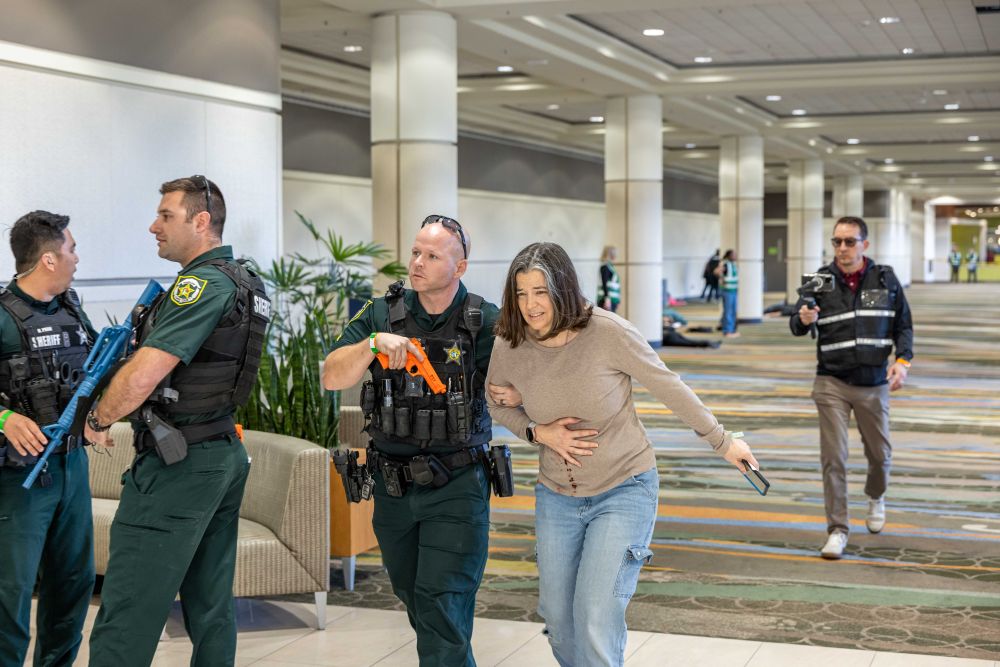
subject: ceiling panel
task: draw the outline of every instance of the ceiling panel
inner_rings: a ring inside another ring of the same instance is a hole
[[[945,91],[945,95],[936,95],[933,90],[887,90],[876,92],[839,92],[827,94],[799,94],[783,95],[781,101],[768,102],[765,96],[749,96],[745,98],[748,102],[779,116],[792,116],[792,109],[803,109],[813,115],[892,112],[922,112],[943,110],[945,104],[958,103],[961,110],[979,110],[1000,109],[1000,85],[995,88],[982,88],[959,90],[936,89]],[[774,94],[780,94],[781,90],[776,90]]]

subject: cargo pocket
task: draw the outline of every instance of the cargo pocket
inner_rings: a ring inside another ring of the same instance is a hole
[[[636,588],[641,567],[651,560],[653,553],[648,547],[641,545],[633,545],[626,548],[617,578],[614,591],[614,597],[630,599]]]

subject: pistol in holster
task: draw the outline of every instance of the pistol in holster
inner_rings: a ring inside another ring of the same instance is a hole
[[[368,470],[367,465],[358,463],[359,453],[356,451],[335,449],[330,453],[336,469],[340,476],[344,487],[347,501],[351,503],[359,503],[363,500],[369,500],[372,496],[374,481]]]
[[[510,450],[507,445],[497,445],[491,447],[489,453],[489,472],[493,493],[498,497],[510,497],[514,494],[512,466]]]
[[[188,452],[188,445],[181,430],[161,418],[150,405],[145,405],[140,410],[140,417],[147,426],[149,432],[147,437],[152,439],[157,454],[164,465],[171,465],[186,459]]]

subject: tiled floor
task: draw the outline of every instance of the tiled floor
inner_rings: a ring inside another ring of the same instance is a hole
[[[303,603],[242,599],[238,603],[240,626],[236,666],[268,667],[320,666],[327,667],[404,667],[417,665],[414,636],[404,612],[329,606],[328,623],[326,631],[314,631],[314,606]],[[627,667],[693,666],[698,667],[921,667],[1000,667],[1000,662],[794,645],[630,631],[626,654]],[[477,618],[474,639],[474,653],[479,667],[556,667],[540,624]],[[180,619],[179,609],[175,609],[166,627],[168,637],[160,642],[153,667],[183,667],[189,664],[191,649]],[[96,604],[89,611],[85,628],[85,642],[75,665],[86,667],[88,654],[86,644],[97,610]]]

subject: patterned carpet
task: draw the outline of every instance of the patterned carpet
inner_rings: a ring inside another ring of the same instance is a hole
[[[661,479],[661,503],[654,538],[654,560],[644,571],[627,617],[631,629],[779,642],[1000,659],[1000,340],[1000,285],[917,285],[908,291],[915,318],[916,356],[908,385],[891,400],[894,464],[888,499],[888,527],[879,535],[869,535],[863,526],[865,464],[858,435],[853,433],[851,454],[852,534],[845,559],[833,563],[817,557],[825,537],[815,409],[809,395],[814,369],[814,341],[792,337],[783,318],[741,328],[742,336],[717,350],[664,348],[661,353],[668,366],[679,372],[730,429],[744,431],[773,486],[763,498],[638,386],[634,397],[655,447]],[[533,489],[538,460],[531,446],[514,444],[517,495],[494,502],[490,557],[479,597],[478,616],[536,621],[537,575],[533,561]],[[335,587],[330,603],[398,609],[376,551],[359,556],[358,584],[351,594]],[[718,318],[717,308],[699,304],[681,308],[694,324],[713,324]]]

